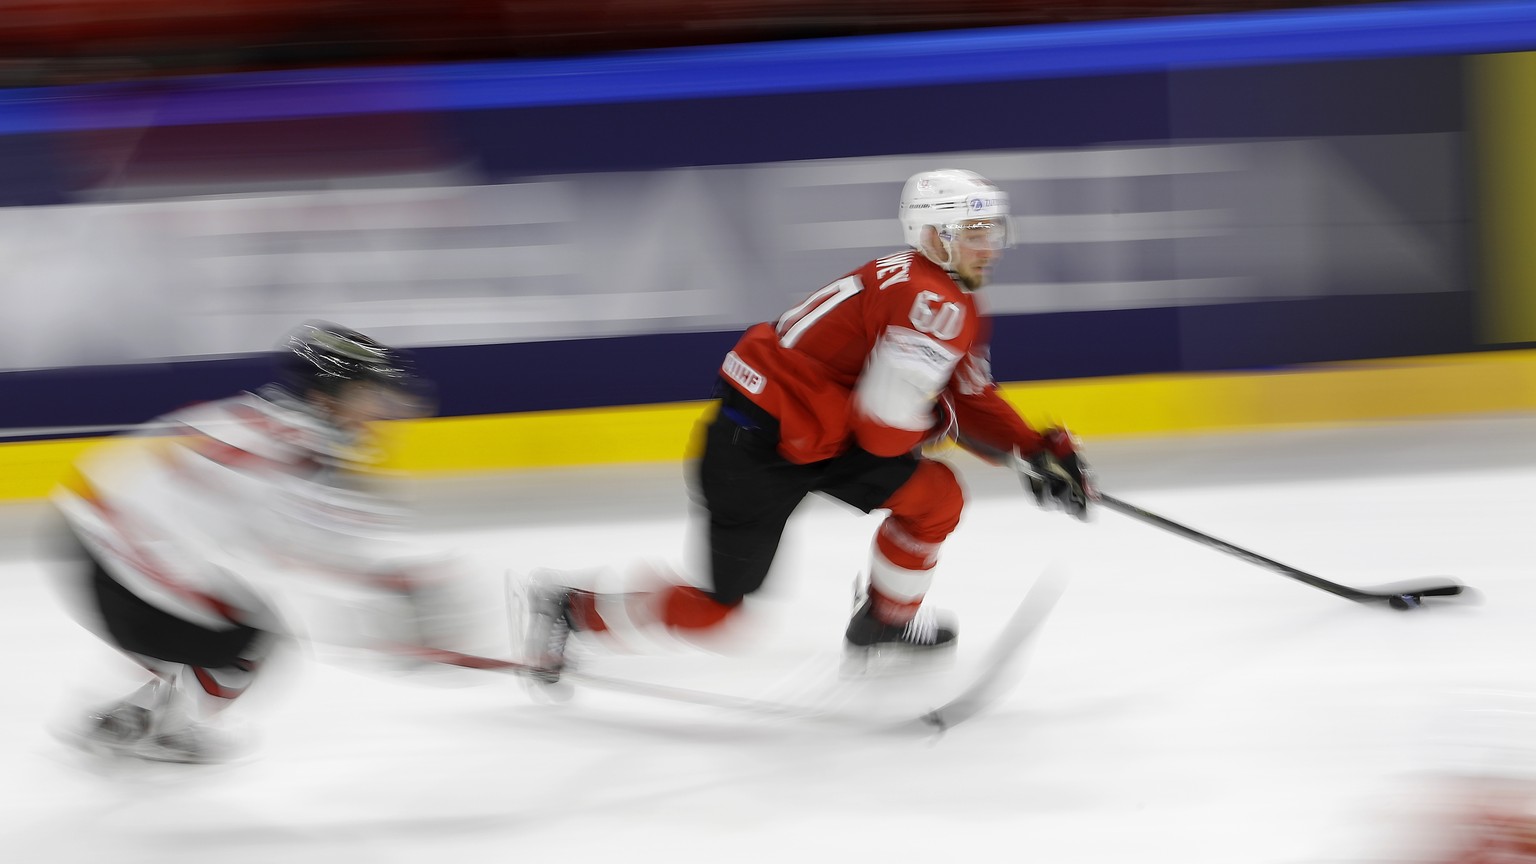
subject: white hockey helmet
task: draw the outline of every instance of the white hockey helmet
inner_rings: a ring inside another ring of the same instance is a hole
[[[1001,227],[1003,246],[1012,244],[1012,232],[1009,222],[1009,201],[1008,194],[977,173],[961,169],[938,169],[918,173],[908,179],[903,189],[898,208],[898,217],[902,225],[905,243],[922,250],[923,227],[933,225],[938,231],[940,240],[950,261],[954,260],[951,244],[961,224],[975,220],[988,220]]]

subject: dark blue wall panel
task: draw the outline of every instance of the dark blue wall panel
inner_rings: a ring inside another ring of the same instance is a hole
[[[628,78],[621,63],[338,71],[328,82],[299,86],[291,75],[78,89],[46,105],[42,93],[0,93],[0,205],[57,204],[97,183],[92,136],[156,119],[135,150],[136,166],[173,177],[260,179],[321,176],[349,159],[374,158],[389,170],[467,165],[469,182],[493,182],[543,174],[642,170],[884,154],[1079,147],[1119,143],[1466,131],[1463,61],[1450,50],[1517,46],[1536,39],[1536,10],[1509,3],[1422,5],[1400,32],[1417,40],[1390,48],[1413,56],[1386,57],[1384,19],[1345,15],[1360,51],[1298,19],[1275,19],[1267,30],[1246,17],[1223,38],[1206,24],[1179,32],[1143,29],[1138,43],[1114,28],[1099,32],[1098,66],[1087,65],[1078,30],[937,35],[835,45],[764,46],[632,59]],[[1468,279],[1442,293],[1348,295],[1270,302],[1005,317],[995,323],[994,366],[999,381],[1263,367],[1308,362],[1474,350],[1475,294]],[[704,399],[735,333],[659,333],[634,337],[440,348],[422,351],[422,367],[439,382],[443,413],[461,415]],[[181,405],[261,383],[269,376],[270,358],[240,358],[139,366],[0,373],[0,427],[21,428],[133,423]],[[1456,8],[1481,22],[1478,41],[1450,21]],[[360,153],[358,141],[394,142],[374,153]],[[1448,40],[1440,51],[1430,37],[1437,27]],[[1201,53],[1169,54],[1199,42]]]

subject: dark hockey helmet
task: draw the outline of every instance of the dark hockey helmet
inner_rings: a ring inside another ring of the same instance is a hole
[[[324,321],[313,320],[300,325],[288,334],[280,364],[280,384],[298,396],[314,390],[333,395],[342,385],[352,382],[371,382],[409,393],[419,392],[422,384],[417,377],[414,364],[407,355],[354,330]]]

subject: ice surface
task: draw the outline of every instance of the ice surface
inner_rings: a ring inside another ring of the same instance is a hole
[[[0,573],[0,651],[10,672],[0,699],[0,860],[99,864],[591,861],[1029,861],[1062,864],[1424,861],[1436,845],[1450,775],[1535,775],[1536,729],[1528,711],[1536,688],[1536,575],[1532,571],[1536,420],[1498,417],[1488,421],[1089,444],[1107,492],[1325,578],[1360,586],[1445,575],[1478,587],[1482,604],[1431,603],[1413,614],[1354,604],[1107,511],[1086,525],[1032,508],[1012,479],[957,456],[973,493],[960,528],[945,548],[931,602],[957,611],[964,627],[953,670],[908,681],[841,682],[836,671],[851,582],[866,556],[874,519],[816,500],[799,511],[768,587],[736,642],[703,653],[665,645],[641,656],[593,656],[591,671],[885,718],[931,707],[959,686],[1034,579],[1052,566],[1071,581],[1031,651],[1023,678],[990,710],[941,737],[891,733],[869,724],[783,719],[585,690],[564,706],[530,700],[517,680],[487,672],[400,676],[335,650],[286,650],[236,711],[260,735],[254,759],[234,766],[102,768],[76,756],[48,734],[117,660],[64,614],[33,547],[13,537]],[[461,483],[427,500],[432,528],[498,586],[500,572],[538,567],[621,567],[647,559],[687,567],[694,539],[680,470],[595,469]],[[35,516],[17,507],[14,532],[30,531]]]

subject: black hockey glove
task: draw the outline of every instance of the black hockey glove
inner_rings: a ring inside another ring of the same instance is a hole
[[[1084,521],[1088,520],[1088,505],[1094,494],[1092,476],[1086,462],[1076,448],[1076,443],[1068,432],[1058,427],[1053,427],[1042,432],[1043,441],[1040,449],[1028,457],[1016,457],[1016,466],[1024,483],[1039,504],[1046,509],[1059,508],[1069,515]]]

